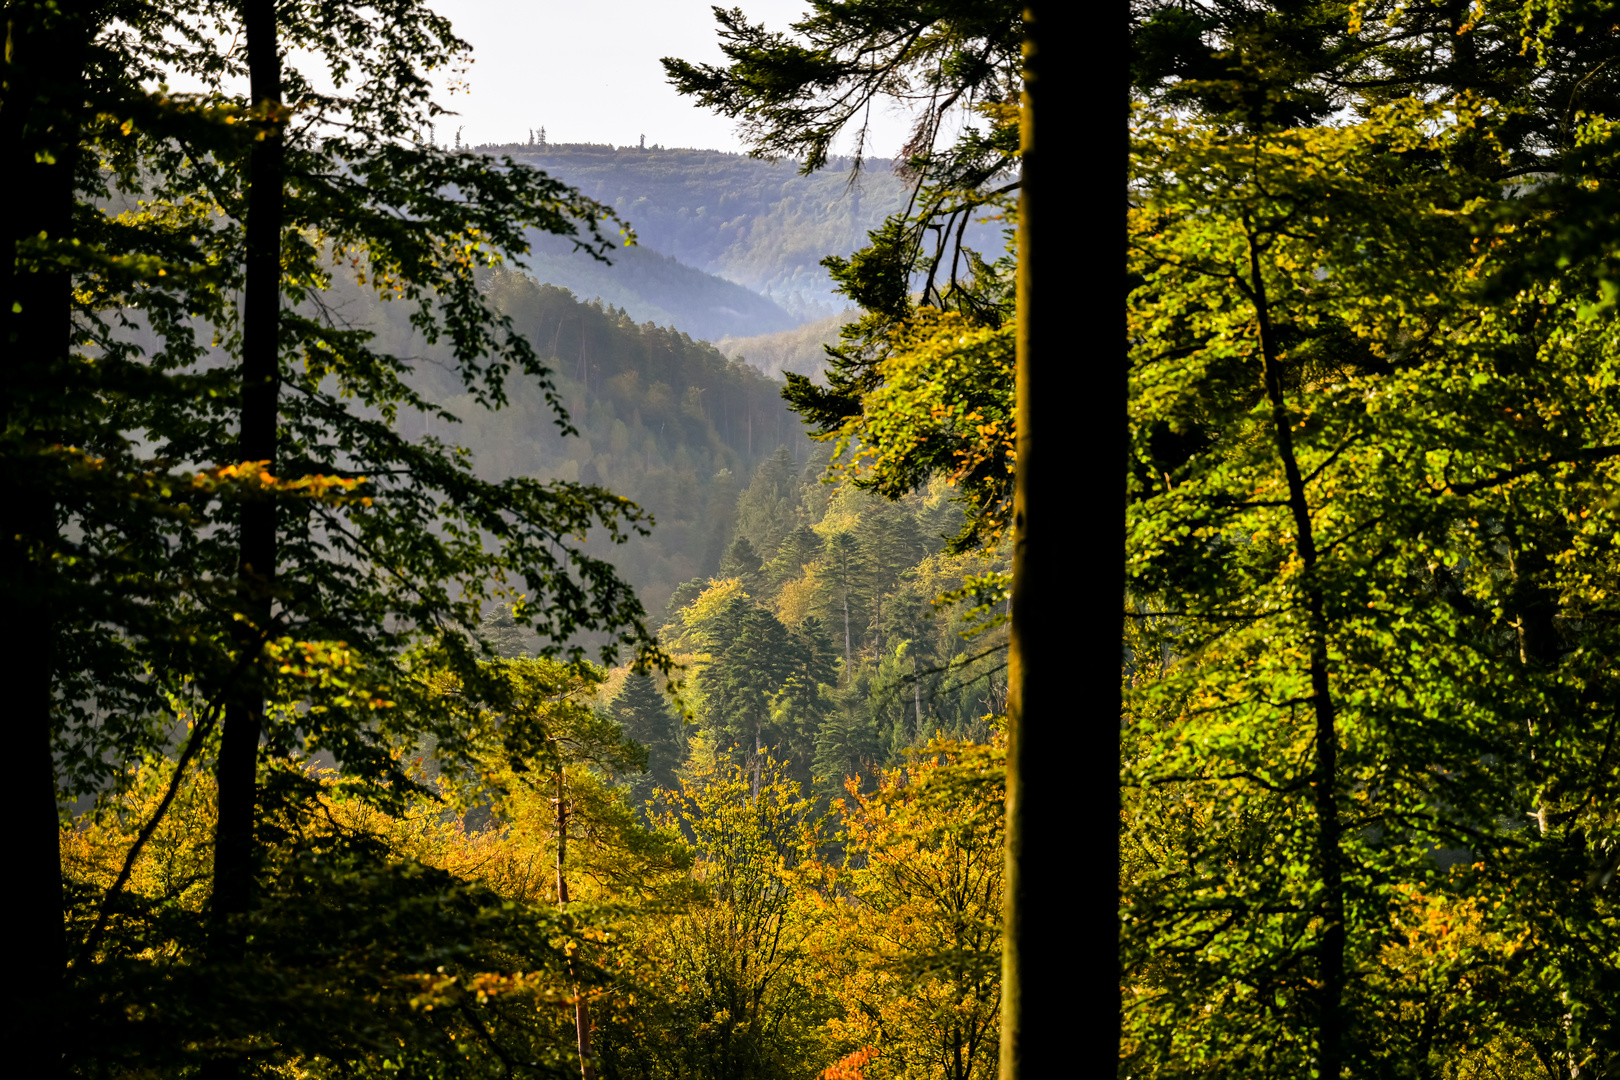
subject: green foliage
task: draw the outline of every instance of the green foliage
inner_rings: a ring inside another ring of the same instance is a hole
[[[241,52],[214,52],[242,13],[184,8],[129,24],[92,22],[27,42],[13,19],[0,150],[25,166],[53,123],[75,158],[66,184],[29,168],[72,214],[72,228],[16,235],[5,291],[21,376],[7,392],[7,595],[39,618],[38,649],[13,666],[30,674],[38,760],[64,763],[53,779],[85,792],[110,779],[105,814],[62,843],[100,838],[68,874],[71,962],[61,1001],[42,995],[49,1052],[61,1042],[55,1015],[88,1018],[68,1061],[73,1072],[483,1073],[569,1070],[568,1000],[607,984],[610,936],[642,915],[635,902],[690,903],[674,829],[694,837],[712,902],[689,910],[668,970],[709,979],[713,994],[662,1001],[728,1015],[681,1047],[686,1075],[720,1046],[743,1047],[749,1076],[801,1071],[823,1058],[825,1003],[803,971],[797,870],[821,840],[806,800],[769,758],[774,746],[843,773],[911,744],[923,720],[898,739],[870,707],[871,664],[896,684],[882,594],[927,559],[918,524],[904,514],[867,522],[851,503],[818,535],[828,500],[803,483],[772,381],[700,343],[507,269],[529,258],[621,259],[637,289],[669,268],[608,243],[612,207],[520,162],[419,141],[438,114],[427,73],[462,63],[466,50],[445,21],[413,1],[383,9],[265,4],[287,65],[270,100],[242,102],[219,90],[246,73]],[[690,627],[709,648],[695,682],[710,743],[753,735],[746,771],[715,781],[716,796],[670,794],[682,733],[639,677],[604,713],[585,703],[603,679],[583,658],[623,650],[661,664],[639,600],[726,563],[765,590],[795,588],[793,621],[737,595]],[[20,43],[59,46],[83,28],[99,51],[48,91],[72,115],[16,130]],[[823,253],[822,226],[855,233],[860,214],[792,203],[829,185],[753,181],[762,210]],[[560,892],[563,808],[591,907],[556,916],[543,908],[544,799],[555,789]],[[664,564],[622,571],[607,554],[651,525],[649,510],[665,519]],[[226,699],[252,768],[207,790]],[[647,767],[671,809],[660,833],[638,826],[626,779]],[[246,226],[279,214],[280,260],[248,277]],[[278,336],[254,338],[239,299],[281,295]],[[179,69],[202,74],[209,92],[181,99],[139,89]],[[674,305],[723,306],[738,293],[715,282],[667,290]],[[835,651],[815,615],[837,600],[844,634],[843,686],[834,700]],[[227,899],[226,859],[227,831],[243,841],[240,899]],[[285,187],[266,193],[266,140],[285,146]],[[265,400],[265,449],[246,453],[245,414]],[[304,771],[308,754],[339,764],[341,780]],[[257,520],[272,562],[243,552]],[[51,939],[61,906],[25,926]],[[222,825],[228,794],[245,828]],[[746,257],[781,259],[764,239]]]
[[[696,854],[694,875],[706,894],[685,911],[648,927],[639,943],[638,994],[616,1006],[601,1035],[601,1062],[614,1075],[654,1078],[692,1077],[749,1080],[810,1074],[827,1053],[820,1023],[829,1008],[806,949],[814,923],[801,898],[826,829],[826,820],[767,754],[750,767],[730,763],[704,769],[673,793],[659,823],[687,836]]]
[[[1537,238],[1492,226],[1493,180],[1431,166],[1495,127],[1494,112],[1451,114],[1406,101],[1339,128],[1245,130],[1139,115],[1134,232],[1131,584],[1138,601],[1126,735],[1126,948],[1130,1066],[1155,1075],[1294,1075],[1338,1061],[1352,1074],[1419,1074],[1462,1059],[1484,1029],[1573,1061],[1607,1062],[1614,1039],[1609,990],[1613,900],[1601,886],[1612,825],[1585,816],[1593,792],[1613,782],[1606,752],[1613,645],[1601,610],[1606,561],[1585,537],[1601,533],[1616,417],[1612,320],[1592,317],[1590,268],[1534,277],[1520,260]],[[1426,913],[1467,926],[1422,964]],[[1576,888],[1548,905],[1525,897],[1557,880]],[[1442,875],[1438,852],[1463,859]]]
[[[632,673],[625,680],[622,687],[609,706],[609,713],[621,727],[627,737],[646,748],[648,755],[647,777],[659,789],[673,789],[676,785],[675,770],[684,760],[684,741],[681,721],[673,712],[652,676]]]
[[[939,481],[929,499],[912,496],[893,504],[844,485],[829,499],[820,484],[795,474],[791,460],[783,454],[764,465],[740,498],[739,533],[751,522],[801,521],[782,538],[775,557],[759,567],[751,581],[736,577],[687,582],[676,592],[661,638],[672,652],[693,658],[688,702],[697,725],[688,749],[693,765],[724,759],[746,761],[762,747],[780,758],[796,779],[824,796],[838,793],[846,777],[898,764],[939,730],[969,740],[988,737],[982,718],[1001,709],[1004,631],[978,625],[978,616],[943,605],[936,614],[930,601],[1002,565],[994,560],[943,554],[941,531],[953,531],[961,519]],[[781,516],[761,515],[762,507],[775,507]],[[965,635],[989,633],[970,645]]]

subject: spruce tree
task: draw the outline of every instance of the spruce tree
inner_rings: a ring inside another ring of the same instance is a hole
[[[670,790],[676,787],[675,770],[684,762],[685,752],[680,719],[674,715],[654,676],[632,672],[626,678],[623,685],[609,706],[609,713],[621,726],[625,736],[646,748],[648,755],[647,776],[656,788]]]
[[[720,565],[720,577],[735,577],[743,580],[746,586],[751,586],[757,578],[762,566],[761,560],[746,536],[738,536],[728,549]]]

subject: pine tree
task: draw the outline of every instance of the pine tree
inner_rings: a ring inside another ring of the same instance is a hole
[[[762,575],[768,587],[777,587],[783,582],[801,574],[806,566],[821,556],[822,540],[808,524],[801,524],[781,540],[774,557],[762,568]]]
[[[475,634],[477,639],[491,648],[495,655],[503,659],[515,659],[527,656],[529,652],[526,635],[522,627],[515,619],[511,605],[503,604],[497,606],[484,615]]]
[[[800,488],[796,464],[786,446],[779,446],[772,456],[759,466],[737,503],[736,534],[747,538],[756,552],[773,552],[797,524]]]
[[[883,629],[885,625],[885,599],[898,589],[901,574],[921,558],[925,550],[925,544],[916,518],[904,505],[886,504],[862,515],[857,525],[856,535],[860,548],[860,557],[867,575],[867,587],[873,600],[872,624],[874,644],[880,653],[883,648]]]
[[[844,667],[843,681],[847,684],[854,674],[854,650],[863,639],[871,598],[871,573],[862,556],[861,546],[853,532],[835,532],[826,537],[823,547],[823,556],[825,588],[821,603],[829,624],[841,632]]]
[[[742,579],[747,588],[757,579],[762,566],[762,562],[746,536],[738,536],[727,551],[720,564],[720,577],[734,577]]]
[[[671,790],[677,786],[675,771],[684,760],[684,741],[680,733],[681,722],[672,712],[654,677],[633,672],[627,676],[623,685],[609,706],[609,712],[621,726],[626,737],[645,747],[648,754],[647,776],[655,788]]]

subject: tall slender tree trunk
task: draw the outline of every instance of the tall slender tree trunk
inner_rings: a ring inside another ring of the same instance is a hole
[[[257,138],[249,151],[246,223],[246,272],[238,459],[261,463],[273,474],[276,464],[279,381],[279,316],[284,144],[280,97],[281,76],[274,0],[246,0],[244,18]],[[230,962],[241,954],[242,943],[232,930],[232,917],[247,913],[253,902],[257,757],[262,731],[266,676],[260,665],[251,665],[235,685],[227,688],[218,767],[219,810],[216,831],[212,909],[216,958]],[[241,616],[234,631],[236,648],[244,653],[260,650],[273,618],[272,593],[276,572],[276,503],[268,496],[243,502],[240,513],[236,603]],[[235,1061],[212,1062],[207,1072],[215,1077],[235,1074]]]
[[[559,764],[556,783],[557,829],[557,888],[560,907],[565,913],[570,900],[565,873],[567,824],[567,811],[564,796],[564,772]],[[573,987],[575,993],[576,1039],[581,1062],[582,1080],[596,1080],[591,1048],[592,1036],[592,1023],[589,1004],[576,982]],[[569,974],[572,979],[573,965],[569,960]]]
[[[853,674],[852,661],[852,643],[851,620],[848,591],[847,585],[843,591],[843,610],[845,633],[845,657],[846,661],[845,678],[847,686]]]
[[[1126,128],[1123,85],[1104,81],[1115,73],[1105,64],[1084,107],[1076,99],[1081,80],[1068,24],[1078,6],[1033,0],[1025,5],[1025,77],[1021,113],[1021,176],[1017,230],[1017,436],[1007,705],[1008,731],[1000,1076],[1005,1080],[1038,1080],[1050,1076],[1111,1076],[1117,1071],[1120,1006],[1118,930],[1118,752],[1123,619],[1127,396],[1123,305]],[[1092,143],[1085,177],[1057,155],[1077,115],[1101,115],[1102,148]],[[1102,278],[1079,286],[1066,264],[1080,251]],[[1127,21],[1110,22],[1106,10],[1084,12],[1088,22],[1123,36]],[[1076,862],[1103,879],[1076,891],[1071,880]],[[1078,530],[1073,516],[1077,477],[1083,477],[1084,523]],[[1075,214],[1075,186],[1082,187],[1085,212]],[[1116,173],[1107,168],[1113,146],[1120,147]]]
[[[922,715],[920,703],[920,676],[918,672],[918,661],[914,652],[913,661],[914,711],[916,724],[915,735],[920,737],[922,733]]]
[[[754,775],[752,787],[752,797],[757,801],[761,785],[762,771],[762,757],[763,749],[761,724],[756,720],[754,759]]]
[[[1336,719],[1329,678],[1327,630],[1318,554],[1305,482],[1296,455],[1262,269],[1258,244],[1251,230],[1249,234],[1250,292],[1258,323],[1264,387],[1272,413],[1273,437],[1284,470],[1308,617],[1308,650],[1317,761],[1312,788],[1313,808],[1318,819],[1316,863],[1323,891],[1317,908],[1321,927],[1317,950],[1318,1076],[1326,1080],[1338,1080],[1343,1070],[1343,1000],[1346,940],[1341,821],[1337,812],[1338,788]]]
[[[58,539],[59,511],[44,450],[62,440],[51,414],[70,395],[71,275],[63,269],[18,268],[18,246],[35,238],[61,243],[72,231],[86,27],[79,4],[66,3],[48,10],[44,5],[5,5],[4,52],[0,91],[0,172],[10,210],[0,274],[0,349],[5,366],[0,385],[0,431],[6,432],[0,455],[0,595],[15,630],[0,649],[0,680],[11,700],[13,743],[22,777],[22,810],[16,825],[10,909],[12,957],[6,1011],[19,1036],[9,1041],[10,1064],[21,1075],[49,1077],[61,1074],[62,1036],[58,999],[66,962],[56,769],[53,751],[53,641],[59,629],[48,554]]]

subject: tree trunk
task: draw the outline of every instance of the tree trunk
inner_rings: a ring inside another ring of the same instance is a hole
[[[241,402],[238,460],[261,463],[272,475],[276,465],[279,376],[280,249],[283,212],[283,133],[280,99],[281,79],[274,0],[247,0],[244,10],[254,122],[261,135],[249,151]],[[235,685],[227,688],[217,775],[219,788],[212,903],[216,959],[229,962],[238,958],[244,945],[231,926],[232,918],[250,911],[253,899],[256,772],[267,677],[260,665],[250,665]],[[275,501],[267,496],[241,504],[236,600],[242,617],[232,632],[240,654],[258,651],[270,632],[277,538]],[[205,1071],[214,1078],[236,1072],[234,1060],[219,1060]]]
[[[49,1077],[61,1074],[62,1034],[57,1001],[66,962],[57,780],[53,752],[53,639],[58,631],[48,554],[58,539],[58,510],[50,469],[39,454],[62,439],[50,414],[62,405],[71,343],[71,275],[63,269],[18,271],[17,245],[43,234],[48,242],[62,242],[72,230],[86,27],[75,3],[49,9],[41,5],[7,5],[0,127],[0,172],[11,213],[0,268],[0,347],[6,377],[0,381],[0,429],[8,432],[0,449],[0,596],[15,630],[0,650],[0,683],[9,689],[22,784],[12,891],[12,973],[8,981],[9,1015],[20,1037],[11,1040],[12,1065],[19,1075]]]
[[[918,672],[918,662],[914,652],[913,659],[914,689],[914,706],[916,725],[914,735],[918,737],[922,736],[922,716],[920,704],[920,676]]]
[[[565,873],[567,812],[564,797],[564,773],[559,764],[556,781],[557,829],[557,888],[560,908],[566,913],[569,897]],[[582,1080],[597,1080],[591,1053],[592,1027],[589,1003],[579,989],[578,984],[574,982],[577,1044],[581,1062]],[[569,960],[569,975],[573,976],[573,964]]]
[[[1311,793],[1318,822],[1316,869],[1324,886],[1318,910],[1321,926],[1317,957],[1318,1076],[1326,1080],[1339,1080],[1343,1067],[1342,997],[1345,979],[1346,935],[1341,843],[1342,827],[1337,812],[1338,783],[1335,708],[1329,684],[1327,631],[1317,549],[1305,484],[1294,448],[1291,422],[1283,395],[1283,384],[1261,268],[1258,240],[1249,234],[1250,291],[1258,325],[1264,387],[1271,408],[1274,440],[1285,474],[1309,622],[1308,645],[1317,763]]]
[[[847,686],[852,678],[853,671],[852,664],[852,651],[851,620],[848,591],[847,585],[843,591],[843,610],[845,629],[845,656],[846,662],[845,681]]]
[[[1123,276],[1126,140],[1123,94],[1104,67],[1084,107],[1077,100],[1081,78],[1058,50],[1075,37],[1065,27],[1076,6],[1033,0],[1025,6],[1025,79],[1021,112],[1021,176],[1017,230],[1017,437],[1008,677],[1008,744],[1000,1074],[1003,1080],[1026,1080],[1059,1075],[1111,1076],[1117,1071],[1120,1009],[1118,933],[1118,751],[1124,584],[1124,517],[1127,443],[1127,374],[1119,273]],[[1106,167],[1065,174],[1057,143],[1086,110],[1101,116]],[[1102,278],[1077,290],[1066,263],[1080,250]],[[1084,474],[1087,522],[1078,536],[1072,518],[1076,476]],[[1072,888],[1073,855],[1102,880],[1079,892]],[[1096,23],[1122,35],[1127,24],[1102,15]],[[1076,820],[1088,821],[1082,848],[1075,849]],[[1084,214],[1074,214],[1077,184],[1083,191]],[[1085,408],[1086,423],[1074,424],[1074,409]],[[1071,571],[1077,560],[1087,568],[1078,578]]]

